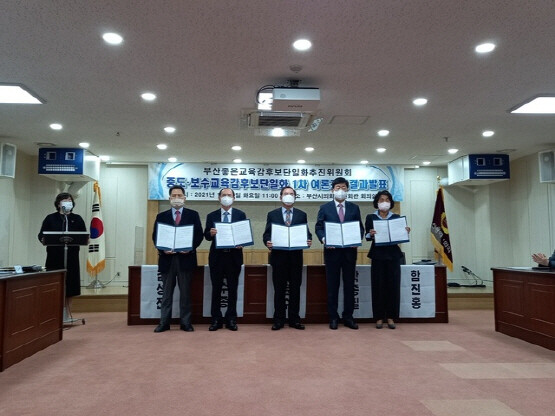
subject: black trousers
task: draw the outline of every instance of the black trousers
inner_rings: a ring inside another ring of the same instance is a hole
[[[399,258],[384,260],[372,259],[371,272],[371,279],[373,316],[376,320],[391,319],[395,319],[399,317],[400,299],[400,281],[401,275]]]
[[[241,271],[241,266],[232,261],[233,252],[223,252],[219,254],[218,261],[213,261],[209,263],[210,269],[210,276],[212,285],[211,308],[211,317],[218,320],[222,319],[221,307],[225,305],[225,301],[222,305],[222,288],[225,280],[227,284],[227,308],[225,316],[226,320],[237,319],[237,297],[239,276]]]
[[[288,312],[289,323],[295,323],[300,322],[299,310],[300,308],[300,289],[302,282],[302,254],[284,251],[279,253],[272,253],[272,278],[274,290],[274,321],[282,323],[286,320],[286,308]],[[287,284],[289,284],[289,304],[286,306],[286,298]]]
[[[172,312],[173,295],[176,283],[179,285],[180,293],[179,305],[180,307],[180,325],[186,325],[191,323],[191,309],[190,288],[193,270],[181,270],[179,264],[178,253],[172,257],[170,267],[167,273],[162,273],[161,276],[163,284],[163,292],[161,304],[161,314],[160,325],[166,326],[170,325]]]
[[[339,319],[338,308],[338,295],[340,284],[341,274],[343,281],[344,307],[342,314],[343,319],[352,319],[354,310],[354,285],[356,269],[357,248],[346,248],[324,249],[324,254],[327,288],[327,303],[329,319]]]

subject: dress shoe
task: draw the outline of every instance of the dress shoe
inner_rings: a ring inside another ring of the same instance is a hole
[[[391,322],[392,323],[388,322],[387,325],[388,328],[391,329],[395,329],[396,327],[395,323]]]
[[[305,326],[299,322],[294,322],[296,323],[289,323],[289,327],[291,327],[300,330],[304,330],[305,328]]]
[[[338,328],[338,320],[336,319],[332,319],[329,324],[329,328],[333,330],[337,330]]]
[[[223,326],[223,324],[218,320],[213,320],[210,326],[209,327],[209,331],[215,331],[222,328]]]
[[[344,326],[348,327],[348,328],[356,330],[359,328],[357,323],[351,318],[347,319],[345,319],[343,320]]]
[[[226,324],[226,328],[232,331],[237,331],[238,329],[238,327],[236,322],[234,319],[230,319]]]
[[[155,333],[158,333],[170,330],[170,326],[168,325],[158,325],[154,330]]]
[[[379,322],[381,323],[376,322],[376,325],[375,325],[377,329],[382,329],[383,327],[383,322]]]
[[[276,331],[274,330],[279,330],[284,327],[284,324],[279,322],[274,322],[271,328],[271,330]]]
[[[186,324],[184,325],[180,325],[180,329],[187,332],[191,332],[195,330],[191,324]]]

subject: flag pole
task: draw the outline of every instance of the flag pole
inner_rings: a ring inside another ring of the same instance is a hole
[[[104,227],[101,212],[101,195],[99,183],[95,182],[93,189],[94,194],[93,198],[91,223],[90,230],[91,237],[89,241],[89,250],[87,262],[87,270],[89,274],[93,279],[87,287],[90,289],[98,289],[105,288],[106,284],[102,283],[98,278],[98,273],[102,271],[105,267],[104,234]]]

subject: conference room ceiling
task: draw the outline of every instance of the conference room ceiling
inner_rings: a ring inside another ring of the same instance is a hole
[[[77,147],[79,142],[89,142],[92,154],[109,156],[114,163],[165,162],[171,155],[181,162],[229,163],[237,157],[245,163],[295,163],[302,158],[309,164],[357,164],[366,159],[371,164],[397,164],[412,166],[429,160],[432,166],[442,166],[464,154],[508,152],[512,160],[555,147],[555,115],[509,115],[508,110],[539,93],[555,93],[555,2],[514,0],[298,1],[287,0],[195,1],[124,0],[110,1],[28,1],[3,0],[0,15],[0,83],[22,83],[46,101],[45,105],[0,104],[0,141],[15,144],[20,152],[36,156],[40,142],[63,147]],[[300,87],[320,87],[321,95],[318,114],[323,120],[316,131],[303,130],[299,137],[256,137],[241,115],[248,109],[254,109],[256,90],[265,85],[284,85],[291,79],[301,80]],[[104,32],[117,32],[125,38],[120,46],[110,46],[101,39]],[[313,48],[305,52],[294,51],[291,43],[300,38],[310,39]],[[492,42],[498,46],[492,53],[480,55],[474,51],[476,44]],[[141,92],[153,91],[158,97],[151,104],[140,99]],[[416,108],[411,100],[426,96],[429,104]],[[164,133],[163,126],[176,126],[175,134]],[[50,123],[62,123],[63,130],[50,130]],[[389,129],[389,137],[378,137],[377,130]],[[481,137],[484,129],[496,132],[491,138]],[[231,145],[242,145],[242,151],[231,151]],[[456,155],[446,153],[449,148],[460,149]],[[157,150],[159,143],[167,144],[167,150]],[[387,149],[383,154],[375,151],[379,146]],[[301,66],[300,71],[292,71],[291,66]]]

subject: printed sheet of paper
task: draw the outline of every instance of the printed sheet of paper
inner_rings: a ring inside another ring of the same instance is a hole
[[[361,236],[360,225],[358,221],[354,221],[350,222],[346,222],[342,223],[343,239],[343,246],[352,246],[361,245]]]

